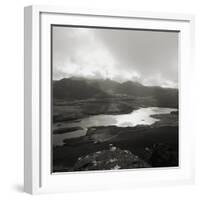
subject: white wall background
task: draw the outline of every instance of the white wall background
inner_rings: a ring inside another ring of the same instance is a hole
[[[0,199],[18,199],[23,200],[34,199],[55,200],[68,199],[72,200],[77,199],[119,199],[160,199],[164,200],[175,199],[200,199],[200,158],[199,154],[200,150],[200,136],[196,135],[196,156],[197,160],[196,165],[196,184],[191,186],[182,186],[145,188],[141,188],[130,190],[93,192],[89,193],[79,193],[33,196],[23,193],[23,106],[23,7],[27,5],[36,4],[50,4],[63,5],[73,7],[77,7],[109,9],[120,9],[124,10],[129,9],[137,11],[151,11],[183,13],[188,13],[196,15],[196,67],[200,64],[198,60],[200,52],[200,4],[198,0],[54,0],[50,1],[46,0],[6,0],[1,1],[0,12],[0,84],[0,123],[1,127],[0,150]],[[200,73],[199,69],[196,74],[197,83],[196,90],[200,94]],[[194,100],[196,103],[200,102],[200,95],[198,94]],[[191,121],[194,121],[195,113],[191,117]],[[200,107],[196,110],[200,113]]]

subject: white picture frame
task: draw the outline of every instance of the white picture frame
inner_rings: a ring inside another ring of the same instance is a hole
[[[24,146],[24,191],[33,194],[62,192],[81,191],[87,191],[99,189],[109,189],[130,188],[144,186],[152,186],[194,183],[194,140],[193,125],[190,116],[192,116],[194,109],[191,105],[193,100],[189,98],[193,84],[193,79],[188,77],[194,77],[193,53],[194,43],[194,16],[182,14],[154,13],[129,11],[72,9],[68,8],[52,6],[30,6],[25,8],[25,18],[24,22],[25,28],[24,62],[25,70],[25,113]],[[51,24],[62,24],[113,27],[164,30],[175,30],[180,31],[180,45],[179,54],[180,58],[179,67],[179,93],[180,99],[179,103],[180,113],[180,119],[179,123],[180,127],[180,166],[175,168],[166,168],[127,170],[113,171],[64,173],[59,175],[51,173],[51,149],[50,118],[51,114],[50,93],[50,79],[51,81],[50,58],[51,54],[50,49],[50,30]]]

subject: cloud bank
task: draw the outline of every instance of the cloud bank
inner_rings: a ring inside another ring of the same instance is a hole
[[[111,79],[119,82],[123,82],[128,80],[140,82],[145,85],[155,85],[165,87],[177,87],[178,79],[178,32],[172,32],[151,31],[133,30],[104,29],[69,27],[53,26],[53,38],[52,53],[53,59],[53,79],[57,80],[65,77],[78,76],[78,77]]]

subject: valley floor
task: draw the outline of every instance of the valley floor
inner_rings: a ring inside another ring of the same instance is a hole
[[[178,166],[178,150],[179,148],[178,143],[179,139],[178,134],[178,112],[162,115],[156,115],[155,117],[161,120],[152,125],[150,125],[123,128],[114,126],[98,127],[90,127],[88,130],[86,135],[78,138],[68,139],[64,140],[64,145],[60,146],[53,146],[53,172],[79,171],[92,170],[115,169],[115,168],[122,169],[148,167],[173,167]],[[130,152],[127,156],[127,160],[124,161],[125,152]],[[121,164],[119,163],[127,163],[127,165]],[[116,150],[116,154],[112,152]],[[98,154],[102,155],[97,157]],[[118,154],[122,157],[116,155]]]

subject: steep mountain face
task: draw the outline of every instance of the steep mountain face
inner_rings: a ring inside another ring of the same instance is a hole
[[[173,107],[178,108],[178,89],[174,89],[166,88],[165,88],[158,87],[154,88],[153,92],[153,96],[157,101],[157,106],[164,107]]]
[[[117,89],[120,85],[121,84],[117,82],[109,79],[102,80],[104,79],[99,79],[97,80],[88,80],[88,83],[96,85],[103,91],[109,94],[115,94],[117,91]]]
[[[128,81],[121,84],[116,88],[115,92],[117,93],[134,96],[139,97],[146,97],[150,96],[155,98],[154,99],[157,101],[157,105],[161,107],[165,107],[163,106],[170,107],[178,107],[178,90],[176,89],[168,88],[164,88],[156,86],[154,86],[148,87],[136,82],[135,82]]]
[[[96,97],[104,97],[108,95],[100,89],[97,85],[90,84],[85,80],[79,80],[68,78],[69,79],[65,78],[63,79],[58,81],[54,81],[53,84],[53,97],[56,99],[63,99],[67,100],[80,99],[86,99]]]
[[[139,83],[135,82],[128,81],[126,82],[125,82],[119,85],[116,89],[116,93],[118,93],[128,95],[139,96],[141,97],[146,96],[150,96],[152,92],[151,89],[151,88],[146,87]]]
[[[154,86],[154,87],[145,86],[137,82],[128,81],[123,83],[119,83],[115,81],[108,79],[104,80],[100,79],[96,80],[92,80],[80,78],[75,78],[65,78],[61,80],[53,82],[53,97],[56,99],[61,99],[70,100],[81,99],[109,97],[111,95],[119,95],[119,94],[127,96],[142,97],[147,97],[151,96],[157,101],[157,105],[163,107],[161,106],[174,107],[178,107],[178,90],[176,89],[158,87]]]

